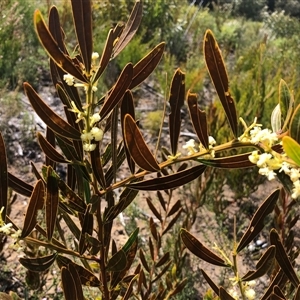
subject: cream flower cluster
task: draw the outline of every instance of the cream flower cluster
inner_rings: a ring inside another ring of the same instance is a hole
[[[195,140],[191,139],[186,143],[186,144],[182,146],[183,149],[187,149],[188,151],[188,155],[192,155],[202,150],[203,150],[203,145],[200,143],[198,147],[200,149],[198,150],[195,143]],[[215,152],[213,149],[213,148],[216,143],[215,139],[211,136],[209,136],[209,145],[210,155],[213,159],[215,156]]]
[[[288,175],[293,183],[293,192],[291,196],[293,199],[297,199],[300,195],[300,172],[298,168],[288,162],[288,159],[285,153],[280,154],[272,150],[272,145],[273,146],[278,142],[278,138],[277,134],[268,129],[261,129],[261,125],[256,123],[256,118],[253,124],[248,128],[244,125],[246,129],[243,135],[238,139],[242,142],[249,142],[255,145],[259,145],[265,152],[260,154],[259,151],[253,151],[249,158],[252,163],[257,165],[259,169],[259,174],[266,176],[268,180],[272,180],[276,178],[276,172],[283,172]]]
[[[255,291],[252,287],[256,285],[256,282],[253,280],[248,282],[243,286],[244,291],[243,289],[244,296],[249,300],[253,300],[256,299],[256,295]],[[239,296],[238,287],[236,284],[232,289],[229,290],[229,293],[234,299],[239,300]]]

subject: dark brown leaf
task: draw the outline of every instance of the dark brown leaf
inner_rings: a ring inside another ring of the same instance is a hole
[[[57,259],[57,263],[60,268],[64,267],[68,268],[68,265],[71,264],[75,267],[80,278],[81,284],[88,286],[95,287],[100,287],[100,282],[98,278],[91,272],[85,268],[75,263],[71,260],[70,259],[60,255],[58,255]]]
[[[213,281],[207,274],[203,269],[200,269],[203,276],[207,282],[214,292],[218,295],[219,293],[219,289],[218,287]]]
[[[117,272],[124,270],[127,264],[127,261],[125,252],[121,249],[117,252],[109,259],[106,267],[108,271]]]
[[[51,241],[55,226],[56,218],[57,218],[59,199],[59,194],[57,178],[53,173],[53,169],[50,167],[48,167],[47,174],[46,194],[45,205],[46,214],[46,219],[47,237],[48,241]]]
[[[91,155],[91,163],[93,171],[93,173],[101,187],[104,189],[106,188],[106,183],[105,179],[102,165],[101,160],[100,150],[99,147],[99,143],[97,143],[95,150],[91,152],[90,157]]]
[[[29,235],[34,228],[37,223],[37,218],[38,210],[42,210],[44,203],[44,185],[42,181],[43,180],[38,180],[33,190],[28,206],[25,217],[21,238],[24,238]]]
[[[207,30],[204,37],[204,54],[207,68],[221,102],[229,122],[231,129],[235,138],[238,136],[238,129],[237,116],[235,104],[233,99],[230,94],[229,90],[229,86],[228,77],[224,62],[221,53],[220,49],[217,43],[211,30]]]
[[[204,147],[206,149],[210,148],[209,147],[208,130],[207,120],[205,111],[203,111],[198,108],[197,99],[197,94],[193,93],[190,93],[190,91],[188,91],[187,101],[188,105],[188,107],[191,119],[194,129],[201,143]]]
[[[159,221],[162,222],[162,217],[160,213],[159,213],[153,204],[151,198],[147,197],[146,200],[148,205],[150,209]]]
[[[125,119],[125,115],[128,114],[135,120],[135,112],[134,107],[133,96],[130,90],[127,90],[122,100],[120,112],[121,114],[120,118],[123,120]],[[135,171],[135,164],[133,159],[131,158],[130,153],[126,146],[125,147],[125,151],[128,165],[130,170],[133,175]],[[125,140],[124,126],[124,122],[121,122],[123,138]]]
[[[150,269],[144,254],[142,249],[140,249],[139,253],[140,259],[141,261],[143,266],[148,273],[150,272]]]
[[[29,84],[25,82],[24,85],[25,92],[31,104],[35,111],[39,116],[51,130],[59,135],[63,136],[63,137],[71,139],[80,140],[81,133],[64,120],[53,111],[39,96],[35,91]]]
[[[133,74],[133,67],[131,63],[128,63],[124,68],[117,81],[113,88],[108,95],[107,95],[103,105],[99,113],[102,121],[108,114],[110,114],[112,111],[122,99],[126,91],[131,83]]]
[[[88,244],[85,239],[85,234],[87,233],[90,235],[92,235],[93,229],[93,216],[90,212],[91,208],[91,204],[89,204],[86,209],[86,213],[85,211],[82,227],[82,229],[79,242],[79,253],[82,255],[86,250],[88,246]]]
[[[278,234],[276,230],[273,227],[270,232],[270,241],[272,245],[275,245],[276,249],[276,254],[275,256],[278,263],[281,268],[294,286],[296,289],[300,283],[296,273],[287,254],[285,250]]]
[[[273,291],[276,296],[279,296],[280,300],[281,299],[287,300],[286,299],[283,293],[279,287],[280,286],[274,286]]]
[[[136,280],[137,282],[137,280],[139,276],[140,275],[135,275],[131,280],[128,286],[124,296],[122,299],[123,300],[129,300],[132,295],[133,289],[133,285]]]
[[[29,197],[31,196],[33,190],[33,186],[28,184],[25,182],[16,177],[12,174],[9,171],[8,174],[8,186],[16,192],[24,196]]]
[[[90,73],[93,48],[92,31],[92,19],[91,4],[90,0],[71,0],[72,7],[73,17],[78,42],[80,51],[81,52],[81,56],[83,60],[87,74]]]
[[[235,298],[234,298],[221,286],[219,289],[219,294],[220,300],[235,300]]]
[[[56,144],[55,139],[55,135],[53,131],[47,126],[46,131],[46,139],[49,144],[50,144],[54,149]],[[45,165],[48,166],[52,166],[53,169],[57,168],[56,167],[56,162],[52,160],[47,156],[45,158]]]
[[[269,285],[267,289],[264,294],[260,300],[267,300],[271,294],[273,290],[274,286],[278,285],[279,284],[283,283],[283,285],[287,282],[287,278],[284,274],[283,270],[281,269],[280,269],[275,276],[272,281]]]
[[[295,293],[293,300],[300,300],[300,285],[298,285],[298,286]]]
[[[164,52],[165,44],[164,42],[163,42],[159,44],[137,63],[133,68],[133,78],[130,86],[129,89],[132,89],[137,86],[145,80],[153,71],[156,67],[160,61]]]
[[[166,263],[168,261],[169,261],[170,256],[170,252],[166,252],[157,262],[155,265],[156,268],[160,267]]]
[[[212,159],[202,159],[200,158],[198,159],[202,164],[216,168],[229,169],[238,169],[252,167],[255,165],[249,161],[249,155],[252,153],[247,153],[243,154],[225,157]]]
[[[169,211],[167,215],[167,217],[169,217],[175,213],[183,206],[181,206],[181,202],[179,199],[172,207]]]
[[[76,269],[73,264],[69,264],[68,267],[68,269],[72,277],[75,284],[76,292],[76,300],[83,300],[85,299],[83,295],[82,285],[80,279],[79,275]]]
[[[162,235],[166,234],[173,226],[177,221],[183,209],[181,208],[180,208],[176,215],[173,218],[169,223],[165,229],[163,230]]]
[[[152,154],[143,138],[141,133],[135,121],[130,114],[126,114],[124,120],[124,136],[127,148],[132,158],[139,167],[147,171],[154,172],[159,170],[160,168],[156,160]]]
[[[138,0],[139,1],[136,1],[130,16],[121,35],[120,36],[115,42],[115,44],[113,52],[113,58],[117,56],[125,47],[130,41],[133,37],[137,30],[140,24],[142,17],[142,2]]]
[[[172,153],[175,156],[177,153],[178,140],[180,131],[181,121],[181,108],[184,104],[185,90],[185,74],[179,69],[177,69],[173,77],[171,84],[169,101],[170,105],[171,111],[169,115],[169,121],[170,141],[171,145]]]
[[[76,283],[71,273],[68,268],[64,267],[62,267],[61,270],[61,275],[62,285],[64,293],[64,296],[66,300],[72,300],[77,299],[77,292]]]
[[[33,272],[43,272],[47,270],[51,267],[55,260],[57,256],[57,253],[53,253],[53,254],[41,257],[35,258],[29,258],[21,257],[19,260],[22,265],[29,270]]]
[[[249,226],[239,243],[236,251],[238,253],[248,245],[258,234],[264,227],[264,221],[267,215],[268,215],[273,211],[279,196],[280,191],[281,190],[277,189],[269,196],[267,198],[261,205],[257,210],[252,219]]]
[[[37,135],[38,141],[40,146],[42,150],[45,154],[47,158],[55,162],[62,163],[69,163],[65,158],[65,157],[58,152],[43,136],[42,134],[38,132]]]
[[[156,275],[156,277],[154,277],[152,282],[154,283],[155,282],[161,278],[169,269],[172,263],[172,261],[169,261],[162,270],[161,272]]]
[[[49,31],[44,21],[40,11],[36,10],[34,14],[34,25],[39,39],[41,43],[45,49],[48,54],[58,66],[66,72],[72,75],[79,80],[83,82],[87,82],[87,78],[83,74],[82,70],[74,64],[72,60],[66,55],[63,52],[59,47],[57,43]]]
[[[155,222],[154,222],[152,217],[150,217],[149,223],[150,231],[153,237],[157,242],[159,238],[159,237],[156,226]]]
[[[1,216],[5,223],[6,217],[7,208],[8,200],[8,184],[9,186],[8,179],[7,160],[5,147],[4,140],[0,131],[0,209],[4,208],[3,209]]]
[[[212,252],[207,248],[198,240],[190,233],[186,230],[185,229],[181,229],[180,233],[182,241],[189,250],[198,257],[202,259],[211,264],[224,267],[228,267],[224,260]]]
[[[203,173],[206,167],[202,165],[198,165],[177,173],[170,175],[162,177],[147,180],[136,183],[129,184],[128,187],[133,189],[140,190],[151,190],[155,191],[160,190],[166,190],[176,188],[188,183],[197,178]]]
[[[175,288],[171,291],[169,295],[172,296],[173,296],[179,293],[183,290],[187,283],[188,279],[186,278],[185,278],[178,283],[176,283]]]
[[[164,211],[166,211],[166,206],[165,201],[160,191],[157,191],[157,196],[160,203]]]
[[[268,271],[272,266],[274,262],[276,249],[275,250],[275,246],[270,246],[267,250],[262,256],[259,260],[256,265],[256,270],[254,271],[248,271],[247,274],[242,277],[241,280],[245,281],[249,281],[254,280],[262,276],[268,272]]]

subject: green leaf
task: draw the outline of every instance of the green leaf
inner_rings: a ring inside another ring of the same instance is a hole
[[[165,190],[176,188],[181,186],[192,181],[197,178],[205,171],[206,167],[202,165],[198,165],[182,171],[166,176],[147,180],[135,183],[128,184],[128,188],[139,190],[146,190],[150,191]]]
[[[5,223],[8,201],[8,179],[7,160],[5,146],[3,137],[0,131],[0,209],[4,208],[3,209],[2,214],[1,216]]]
[[[147,171],[154,172],[160,170],[160,168],[156,160],[150,151],[146,143],[143,138],[141,133],[135,121],[130,114],[126,114],[124,118],[124,126],[123,124],[124,131],[124,135],[126,146],[132,158],[139,167]]]
[[[21,238],[24,238],[29,235],[34,228],[37,223],[37,218],[38,210],[42,210],[44,203],[44,185],[42,181],[43,180],[38,180],[34,188],[30,199],[29,202],[24,221],[23,229],[22,231]]]
[[[31,86],[31,85],[25,82],[24,85],[25,92],[33,108],[38,115],[45,123],[54,132],[66,138],[80,140],[81,133],[76,129],[64,120],[53,111],[39,96]]]
[[[72,0],[71,3],[72,7],[73,17],[78,43],[82,58],[87,74],[89,74],[91,69],[91,64],[93,48],[92,25],[92,17],[91,4],[90,0]]]
[[[270,246],[267,250],[262,256],[259,260],[256,265],[256,270],[254,271],[251,270],[246,273],[241,279],[243,281],[249,281],[254,280],[260,277],[261,277],[269,271],[272,266],[274,262],[276,249],[275,250],[275,246]]]
[[[46,218],[47,237],[48,241],[51,241],[54,230],[57,217],[59,201],[59,195],[58,182],[57,178],[54,173],[53,175],[53,171],[52,167],[48,167],[47,172],[46,196],[45,202]]]
[[[251,221],[249,226],[240,241],[238,245],[236,250],[237,252],[238,253],[248,245],[259,233],[264,227],[264,222],[266,218],[274,209],[279,196],[280,191],[281,190],[277,189],[269,196],[267,198],[260,206],[255,213]]]
[[[184,104],[185,92],[185,74],[179,69],[177,69],[174,74],[171,84],[169,100],[170,106],[171,111],[169,115],[169,124],[170,140],[172,152],[174,156],[177,154],[177,149],[181,123],[181,108]]]
[[[126,91],[131,83],[133,74],[133,67],[131,63],[128,63],[124,68],[113,88],[108,94],[105,99],[102,107],[99,113],[102,121],[108,114],[110,114],[112,111],[122,99]]]
[[[277,261],[279,265],[295,288],[297,288],[300,283],[297,275],[289,258],[287,254],[281,241],[277,231],[273,228],[270,232],[270,241],[273,246],[274,244],[276,248],[276,252],[275,256]]]
[[[299,143],[300,143],[300,103],[296,108],[292,116],[289,128],[289,134],[291,138],[292,138]]]
[[[109,259],[106,267],[108,271],[119,272],[125,269],[127,262],[126,256],[125,252],[122,249],[117,252]]]
[[[24,257],[19,259],[20,262],[24,267],[33,272],[43,272],[47,270],[51,267],[55,260],[57,256],[57,253],[53,253],[53,254],[46,256],[35,258],[24,258]]]
[[[139,228],[136,228],[131,234],[125,244],[122,248],[125,253],[127,254],[128,252],[137,241],[139,230]]]
[[[283,125],[281,129],[284,131],[288,128],[290,122],[294,107],[294,98],[286,83],[283,79],[280,80],[279,89],[279,101],[281,116],[281,121]]]
[[[282,140],[283,148],[288,157],[294,161],[299,167],[300,165],[300,144],[292,138],[288,136],[284,136]]]
[[[201,143],[204,147],[206,149],[210,148],[209,147],[208,130],[207,120],[205,111],[203,111],[198,108],[197,99],[197,94],[193,93],[190,93],[190,91],[188,91],[187,101],[188,105],[188,107],[191,119],[194,129]]]
[[[223,259],[218,256],[207,248],[198,240],[190,233],[186,230],[185,229],[181,229],[180,231],[180,235],[182,240],[185,245],[193,254],[211,264],[224,267],[228,267],[228,266]]]
[[[39,10],[36,10],[34,14],[34,25],[39,39],[41,43],[45,49],[48,54],[58,66],[66,72],[72,75],[79,80],[83,82],[87,82],[87,78],[84,76],[82,71],[79,66],[76,66],[73,62],[71,58],[63,53],[55,40],[48,29]]]
[[[229,90],[229,84],[228,77],[224,62],[221,53],[220,49],[211,30],[207,30],[204,37],[204,54],[207,68],[216,90],[225,112],[230,125],[232,131],[235,138],[238,136],[238,129],[237,114],[234,100],[231,96]]]
[[[116,43],[114,47],[113,54],[112,58],[116,57],[125,47],[128,44],[135,34],[140,24],[142,17],[142,2],[138,0],[139,1],[136,1],[130,16],[125,26],[121,35],[117,38]]]

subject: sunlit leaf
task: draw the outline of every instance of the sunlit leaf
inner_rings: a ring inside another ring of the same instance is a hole
[[[184,104],[185,92],[185,74],[179,69],[177,69],[174,74],[171,84],[169,100],[170,106],[171,111],[169,115],[169,124],[170,140],[172,152],[173,155],[176,155],[180,130],[181,122],[181,108]]]
[[[288,136],[284,136],[282,140],[283,148],[288,157],[294,161],[299,167],[300,165],[300,144],[292,138]]]
[[[55,260],[57,256],[57,253],[53,253],[53,254],[41,257],[35,258],[29,258],[21,257],[19,260],[22,265],[29,270],[33,272],[43,272],[47,270],[51,267]]]
[[[160,168],[156,160],[152,154],[143,138],[141,133],[135,121],[130,114],[126,114],[124,120],[124,135],[126,146],[132,158],[139,167],[147,171],[155,172],[159,170]]]
[[[113,88],[108,94],[104,101],[104,103],[99,113],[102,121],[108,114],[110,114],[113,110],[115,106],[121,101],[126,91],[131,83],[133,74],[133,67],[131,63],[128,63],[124,68]]]
[[[72,0],[71,2],[72,6],[73,18],[75,26],[76,33],[79,47],[85,68],[85,69],[88,74],[90,73],[92,56],[93,48],[92,25],[92,17],[91,4],[90,0]]]
[[[24,238],[29,235],[34,228],[38,221],[37,222],[37,218],[38,210],[42,210],[44,203],[44,185],[42,181],[43,180],[38,180],[32,192],[31,198],[30,198],[28,206],[25,217],[21,238]]]
[[[229,122],[231,129],[235,138],[238,136],[238,129],[237,114],[236,110],[235,103],[229,91],[229,84],[228,77],[224,62],[221,53],[220,49],[211,30],[207,30],[204,37],[204,54],[207,68],[216,90],[225,112]]]
[[[260,206],[255,213],[251,221],[249,226],[240,241],[237,248],[237,253],[239,252],[247,246],[261,231],[264,227],[264,222],[266,218],[274,209],[279,196],[280,191],[281,190],[277,189],[269,196],[267,198]]]
[[[300,103],[296,108],[292,116],[291,121],[289,125],[289,133],[290,137],[294,139],[296,142],[300,143]]]
[[[48,241],[51,241],[55,226],[58,211],[59,197],[58,181],[56,176],[54,176],[52,167],[48,167],[47,174],[46,195],[45,203],[46,219],[47,237]]]
[[[271,123],[272,131],[275,132],[280,132],[281,130],[281,117],[280,104],[277,104],[272,112],[271,117]]]
[[[262,256],[259,260],[256,265],[256,270],[252,271],[253,270],[248,271],[242,278],[243,281],[249,281],[254,280],[262,276],[267,273],[272,266],[274,262],[275,256],[275,250],[276,252],[275,246],[270,246],[267,250]]]
[[[130,16],[123,30],[121,35],[116,39],[115,44],[113,52],[113,58],[117,56],[125,47],[128,44],[135,34],[140,24],[142,17],[142,2],[138,1],[136,1]]]
[[[186,230],[185,229],[181,229],[180,231],[180,235],[182,240],[185,245],[193,254],[211,264],[224,267],[228,267],[228,266],[223,259],[218,256],[207,248],[198,240],[190,233]]]
[[[299,284],[300,283],[298,277],[288,256],[281,241],[277,231],[273,228],[270,232],[270,241],[272,245],[275,245],[276,249],[276,254],[275,256],[278,263],[281,268],[284,272],[285,274],[294,286],[296,289]]]
[[[7,160],[5,146],[3,137],[0,131],[0,209],[4,208],[3,209],[1,216],[5,223],[6,217],[7,208],[8,200],[8,184],[9,186],[8,179]]]
[[[146,180],[136,183],[132,183],[127,186],[132,189],[141,190],[151,190],[155,191],[160,190],[166,190],[175,188],[183,185],[192,181],[197,178],[205,171],[206,167],[207,166],[199,165],[167,176]]]
[[[206,115],[205,111],[200,110],[198,107],[197,100],[197,94],[193,93],[190,93],[190,91],[188,91],[187,102],[190,115],[193,126],[196,133],[201,143],[204,147],[206,149],[208,149],[209,145],[208,134],[208,128]]]
[[[51,34],[47,27],[39,10],[36,10],[34,14],[34,24],[36,32],[41,43],[47,52],[50,57],[54,60],[57,65],[67,73],[72,75],[79,80],[83,82],[87,82],[87,78],[83,74],[82,70],[80,70],[79,66],[75,66],[71,58],[64,54],[59,47],[57,43]]]
[[[39,116],[45,123],[52,130],[59,135],[64,136],[62,137],[78,140],[80,140],[81,133],[64,120],[53,111],[39,96],[35,91],[29,84],[25,82],[24,85],[25,92],[31,104],[35,111]]]
[[[163,42],[159,44],[153,49],[144,57],[136,64],[134,65],[133,70],[133,78],[130,86],[129,89],[132,89],[137,86],[145,80],[153,71],[156,67],[160,61],[164,52],[165,44],[164,42]]]
[[[283,125],[281,129],[284,131],[288,128],[293,111],[294,107],[294,98],[292,93],[289,89],[286,83],[283,79],[280,80],[279,89],[279,101],[281,116],[281,121]]]

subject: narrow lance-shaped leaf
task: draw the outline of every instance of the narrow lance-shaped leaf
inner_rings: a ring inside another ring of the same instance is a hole
[[[128,63],[124,68],[117,81],[113,88],[110,92],[106,98],[104,103],[99,113],[102,121],[109,113],[113,112],[112,111],[123,97],[126,91],[131,83],[133,74],[133,67],[131,63]]]
[[[134,65],[133,70],[133,78],[130,86],[129,89],[132,89],[137,86],[145,80],[153,71],[156,67],[160,61],[164,52],[165,44],[164,42],[163,42],[159,44],[153,49],[144,57],[136,64]]]
[[[300,143],[300,103],[296,108],[292,116],[289,128],[289,136],[294,139],[297,143]]]
[[[29,235],[34,228],[37,223],[37,214],[39,209],[40,211],[43,207],[44,201],[44,185],[42,181],[43,180],[38,180],[33,190],[28,206],[25,217],[21,238],[24,238]]]
[[[3,137],[0,131],[0,209],[3,209],[1,215],[2,219],[5,223],[6,217],[7,206],[8,200],[8,179],[7,160],[5,146]]]
[[[59,135],[63,136],[63,137],[71,139],[80,140],[81,133],[64,120],[53,111],[39,96],[31,86],[31,85],[25,82],[24,85],[25,92],[31,104],[35,111],[39,116],[45,123],[49,128]]]
[[[73,277],[71,273],[67,267],[62,267],[61,270],[61,277],[62,285],[64,293],[64,296],[66,300],[72,300],[77,299],[77,293],[76,284]]]
[[[204,37],[204,54],[207,68],[221,102],[229,122],[231,129],[235,138],[238,136],[238,131],[237,114],[234,100],[231,96],[229,90],[229,84],[228,77],[224,62],[221,53],[220,49],[217,43],[211,30],[207,30]]]
[[[203,276],[207,282],[214,292],[218,295],[219,293],[219,289],[218,287],[208,275],[203,269],[200,269]]]
[[[86,241],[85,240],[85,233],[87,233],[90,235],[92,235],[93,229],[93,216],[90,212],[91,208],[91,205],[88,205],[85,213],[84,216],[80,238],[79,245],[79,253],[82,255],[86,250],[88,245]]]
[[[129,184],[128,187],[133,189],[140,190],[151,190],[155,191],[160,190],[164,190],[176,188],[190,182],[195,179],[199,177],[204,171],[206,167],[207,166],[200,165],[189,168],[183,171],[178,172],[171,175],[166,176],[147,180],[136,183]]]
[[[275,246],[270,246],[267,250],[262,256],[259,260],[256,265],[256,270],[254,271],[251,270],[247,272],[247,274],[242,277],[242,281],[249,281],[254,280],[260,277],[261,277],[268,272],[274,262],[276,249],[275,250]]]
[[[130,41],[133,37],[137,30],[140,24],[142,17],[142,2],[138,0],[139,1],[136,1],[130,16],[121,35],[120,36],[116,41],[116,42],[113,53],[113,58],[117,56],[125,47]]]
[[[279,101],[281,117],[281,121],[283,125],[281,129],[284,131],[287,129],[290,122],[294,107],[294,98],[292,93],[289,89],[286,83],[283,79],[280,80],[279,89]]]
[[[16,192],[26,197],[30,197],[32,193],[33,189],[33,186],[28,184],[22,180],[18,178],[9,172],[8,173],[8,186]]]
[[[46,157],[52,161],[60,163],[70,163],[70,162],[66,160],[64,156],[59,153],[43,136],[42,134],[38,132],[37,135],[38,141],[41,148],[44,153],[45,153]]]
[[[87,73],[90,73],[93,47],[92,36],[92,19],[91,4],[90,0],[72,0],[71,3],[72,4],[73,20],[74,21],[77,38],[81,54],[85,67]]]
[[[55,226],[55,221],[56,223],[57,218],[59,199],[58,181],[56,177],[52,168],[48,166],[47,173],[46,198],[45,200],[46,220],[47,237],[48,241],[51,241]]]
[[[135,112],[134,107],[133,96],[130,90],[127,90],[122,100],[120,112],[121,116],[120,115],[121,120],[124,120],[125,119],[125,115],[128,114],[135,120]],[[128,165],[130,170],[132,174],[135,172],[135,164],[125,143],[125,151]],[[123,138],[124,141],[125,139],[124,126],[124,122],[121,122]]]
[[[99,147],[99,143],[97,143],[95,150],[91,152],[91,161],[93,172],[98,182],[102,188],[105,188],[106,186],[105,178],[104,176],[103,167],[101,161],[100,151]]]
[[[37,34],[41,43],[49,55],[57,65],[67,73],[72,75],[79,80],[83,82],[87,82],[87,78],[83,74],[79,67],[75,66],[72,60],[67,56],[62,51],[48,29],[39,10],[36,10],[34,14],[34,23]]]
[[[276,248],[276,252],[275,256],[278,263],[281,268],[284,272],[285,274],[294,286],[296,288],[300,283],[297,275],[293,267],[281,241],[277,231],[273,228],[270,233],[270,241],[273,246],[274,244]]]
[[[234,298],[221,286],[219,289],[219,294],[220,300],[235,300],[235,298]]]
[[[207,166],[210,166],[215,168],[228,169],[237,169],[253,167],[255,165],[249,161],[249,155],[252,153],[246,153],[244,154],[243,154],[231,156],[219,158],[209,159],[204,159],[198,158],[197,160],[203,164]]]
[[[55,149],[56,142],[55,139],[55,134],[47,125],[46,132],[46,141]],[[47,166],[51,165],[49,166],[52,166],[54,170],[56,167],[56,162],[52,160],[48,157],[46,155],[45,160],[45,165]]]
[[[280,104],[278,103],[273,110],[271,114],[271,123],[272,131],[275,132],[280,132],[282,127],[281,118]]]
[[[274,209],[279,196],[280,191],[281,190],[277,189],[263,202],[254,215],[247,230],[246,231],[243,236],[239,243],[236,251],[238,253],[248,245],[258,234],[264,227],[264,221],[265,219]]]
[[[181,229],[180,234],[182,240],[185,245],[193,254],[211,264],[224,267],[228,267],[228,266],[223,259],[218,256],[207,248],[198,240],[190,233],[186,230],[185,229]]]
[[[187,101],[188,105],[188,107],[194,129],[202,145],[207,149],[209,148],[208,129],[207,120],[205,111],[201,111],[198,107],[197,102],[197,94],[193,93],[190,93],[190,91],[188,91]]]
[[[106,268],[108,271],[119,272],[125,269],[127,262],[126,256],[124,251],[121,249],[113,255],[108,261]]]
[[[124,130],[124,137],[127,148],[132,158],[139,167],[147,171],[155,172],[159,170],[160,168],[156,160],[152,154],[143,138],[141,133],[139,129],[131,115],[126,114],[124,118],[124,122],[123,126]]]
[[[76,300],[84,300],[83,292],[81,283],[79,275],[74,265],[73,264],[69,264],[68,267],[68,269],[72,277],[75,284],[76,290]]]
[[[288,136],[284,136],[282,140],[283,148],[288,157],[294,161],[299,167],[300,165],[300,144],[292,138]]]
[[[47,270],[51,267],[55,260],[57,256],[57,253],[53,253],[53,254],[41,257],[35,258],[27,258],[23,257],[19,259],[20,262],[24,267],[33,272],[43,272]]]
[[[169,101],[171,110],[169,117],[169,121],[170,141],[171,145],[172,153],[175,156],[177,152],[178,141],[179,137],[181,122],[181,108],[184,104],[185,90],[185,74],[179,69],[177,69],[173,77],[171,84]]]

